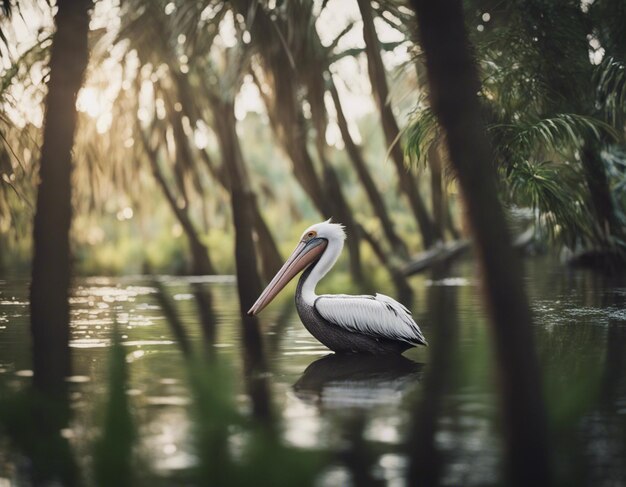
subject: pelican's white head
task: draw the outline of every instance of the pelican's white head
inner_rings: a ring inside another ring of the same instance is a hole
[[[322,238],[328,240],[329,244],[332,242],[336,242],[343,245],[343,242],[346,238],[346,234],[344,230],[345,227],[341,224],[336,223],[332,223],[330,217],[328,220],[312,225],[303,232],[301,239],[301,241],[305,242],[313,238]]]
[[[346,235],[342,225],[334,223],[330,220],[312,225],[303,233],[300,241],[292,254],[248,312],[250,314],[257,314],[280,292],[293,277],[313,263],[318,262],[312,273],[307,280],[303,294],[308,303],[313,299],[316,284],[328,271],[336,261],[341,252]]]

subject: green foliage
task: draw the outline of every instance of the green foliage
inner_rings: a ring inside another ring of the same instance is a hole
[[[428,160],[428,154],[432,145],[438,141],[439,135],[439,126],[435,115],[430,107],[431,106],[418,104],[418,108],[414,111],[405,130],[404,136],[406,139],[406,143],[404,147],[405,155],[414,160],[419,164],[426,164]]]
[[[489,126],[489,130],[496,143],[496,150],[501,157],[502,162],[506,164],[516,160],[532,157],[541,154],[549,154],[554,153],[567,156],[579,148],[585,140],[593,139],[600,140],[604,138],[617,138],[615,131],[611,126],[593,117],[571,113],[566,113],[542,119],[520,119],[507,124],[493,124]]]
[[[520,161],[512,166],[507,177],[508,186],[512,192],[511,201],[518,205],[531,208],[537,217],[537,223],[540,228],[545,228],[549,236],[554,240],[560,240],[572,248],[578,242],[584,242],[592,239],[592,231],[588,225],[594,219],[588,212],[580,176],[570,164],[557,164],[547,161],[536,162]]]
[[[495,142],[496,154],[500,163],[499,170],[506,189],[502,197],[510,204],[531,208],[536,216],[539,229],[543,229],[552,240],[561,242],[573,249],[578,244],[593,246],[596,241],[595,219],[590,205],[588,192],[579,162],[578,152],[585,141],[615,138],[616,134],[611,126],[595,118],[574,114],[558,114],[554,117],[504,124],[494,124],[488,128]]]
[[[597,101],[603,111],[606,118],[612,126],[619,127],[624,125],[624,116],[626,113],[626,67],[623,61],[620,61],[608,55],[595,69],[594,78],[597,91]]]
[[[620,242],[620,235],[608,235],[598,224],[597,210],[592,203],[597,186],[590,183],[583,163],[597,165],[597,161],[589,161],[588,147],[602,148],[623,138],[623,123],[625,83],[623,64],[614,57],[620,50],[618,39],[624,29],[608,17],[621,18],[623,12],[611,2],[596,6],[589,12],[576,1],[566,0],[551,1],[535,0],[526,5],[516,2],[495,4],[478,1],[466,2],[468,28],[481,69],[482,81],[481,99],[495,154],[502,198],[509,205],[531,208],[539,228],[553,240],[573,248],[605,247],[608,242]],[[411,156],[422,162],[427,160],[428,150],[439,131],[429,109],[420,106],[407,131]],[[609,186],[603,189],[614,203],[613,218],[620,220],[624,212],[624,200],[617,193],[622,176],[606,164],[594,171],[607,173]],[[607,50],[604,60],[597,67],[590,64],[590,56],[598,54],[599,46]]]

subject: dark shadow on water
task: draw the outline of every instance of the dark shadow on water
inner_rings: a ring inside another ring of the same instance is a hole
[[[23,467],[18,470],[15,485],[61,485],[70,487],[78,484],[76,462],[67,439],[63,434],[70,422],[71,414],[68,391],[66,386],[53,395],[43,393],[35,387],[29,386],[23,390],[15,391],[0,383],[0,438],[6,435],[12,444],[24,457]]]
[[[282,337],[284,337],[286,327],[294,318],[296,311],[293,301],[287,300],[282,305],[270,331],[274,332],[268,336],[266,341],[267,345],[268,356],[273,356],[278,355]]]
[[[216,319],[213,304],[213,297],[211,291],[206,285],[202,285],[194,282],[191,286],[198,312],[199,322],[201,328],[205,352],[209,355],[215,342],[216,336]]]
[[[272,404],[269,381],[267,373],[267,360],[260,330],[260,324],[257,317],[243,314],[241,320],[242,325],[241,340],[243,345],[242,349],[244,372],[244,379],[246,384],[246,388],[251,401],[253,416],[262,423],[272,426],[274,422],[274,416],[272,408]]]
[[[435,439],[446,392],[449,390],[454,371],[454,358],[458,341],[457,304],[457,291],[455,287],[431,286],[428,291],[428,304],[433,325],[429,339],[429,366],[422,385],[422,393],[413,409],[412,419],[408,428],[409,434],[407,449],[409,456],[409,485],[439,485],[444,468],[445,459],[437,447]],[[441,279],[449,274],[447,266],[433,268],[432,281]]]
[[[330,354],[310,364],[293,387],[296,396],[303,401],[318,404],[326,404],[364,406],[392,402],[404,393],[421,378],[423,365],[415,362],[401,355],[378,356],[362,354]]]

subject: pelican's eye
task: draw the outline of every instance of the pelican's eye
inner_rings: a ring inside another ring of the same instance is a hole
[[[317,232],[315,231],[310,231],[306,233],[303,239],[305,241],[311,240],[313,238],[317,235]]]

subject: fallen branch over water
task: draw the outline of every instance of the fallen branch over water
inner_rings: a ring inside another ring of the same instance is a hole
[[[425,251],[420,254],[411,262],[405,265],[401,271],[404,276],[409,276],[420,272],[434,265],[448,262],[465,252],[470,246],[470,240],[456,240],[448,243],[440,243]]]

